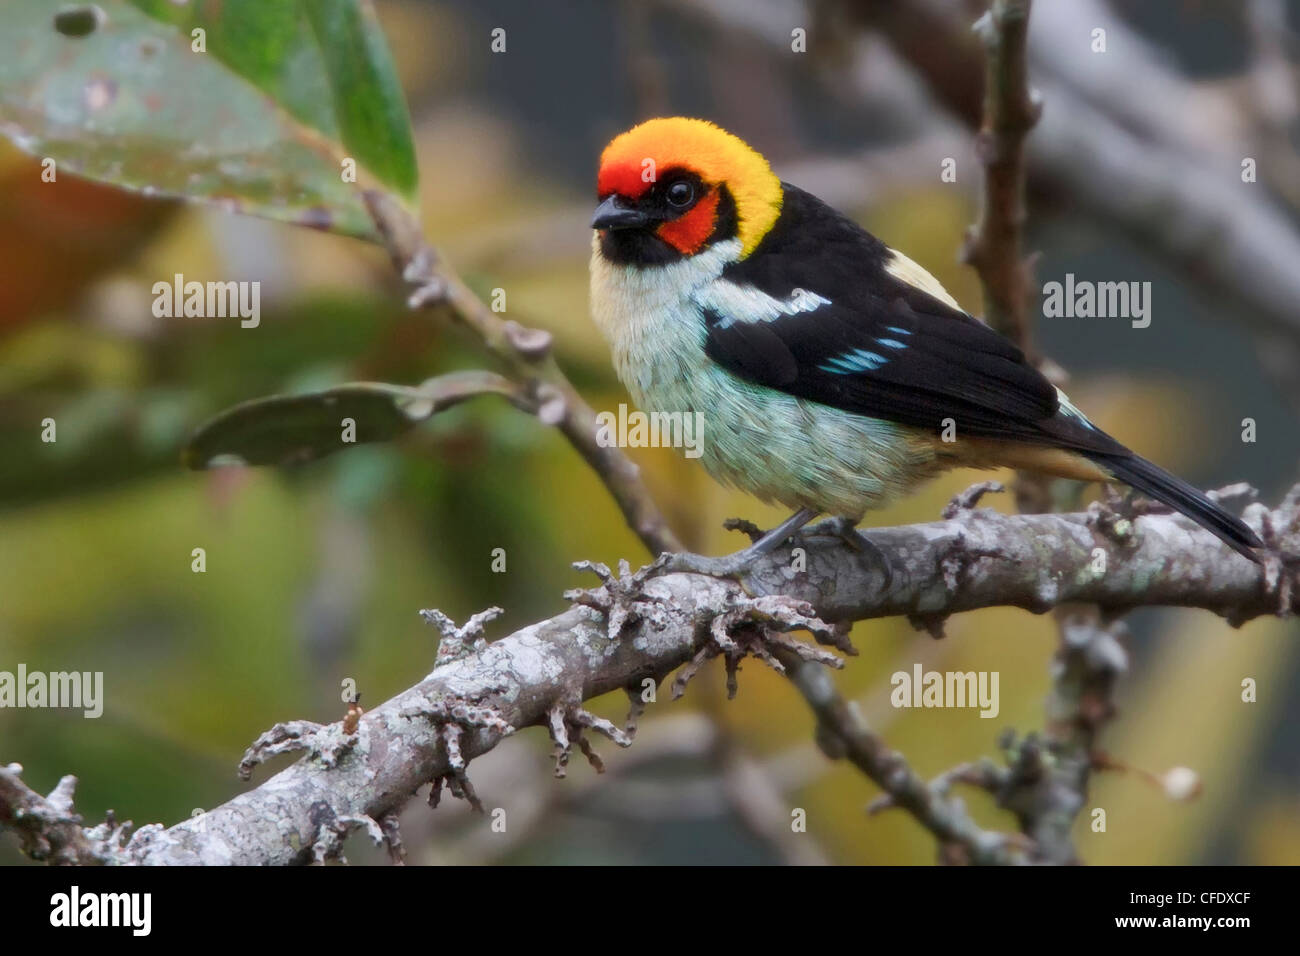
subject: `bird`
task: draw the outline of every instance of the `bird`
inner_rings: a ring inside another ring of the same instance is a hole
[[[964,310],[929,272],[808,192],[780,179],[760,152],[707,119],[666,117],[647,120],[612,139],[600,155],[590,266],[590,304],[593,319],[609,343],[616,373],[643,413],[702,414],[701,462],[715,480],[794,510],[790,518],[735,554],[720,558],[674,555],[674,569],[736,576],[822,513],[850,534],[870,511],[889,505],[949,468],[1007,468],[1082,481],[1123,483],[1187,516],[1244,557],[1259,562],[1260,539],[1250,527],[1188,483],[1139,456],[1099,428],[1036,368],[1019,346]]]

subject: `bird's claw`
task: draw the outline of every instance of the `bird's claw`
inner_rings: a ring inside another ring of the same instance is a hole
[[[802,508],[775,528],[764,532],[753,523],[743,519],[729,519],[724,524],[724,528],[743,532],[751,538],[752,543],[746,548],[729,555],[714,558],[687,552],[679,553],[668,557],[665,570],[702,574],[722,578],[740,579],[750,571],[758,560],[795,536],[798,532],[816,513],[811,509]]]
[[[800,534],[810,536],[838,537],[845,545],[856,553],[869,555],[875,558],[883,576],[881,590],[888,590],[894,582],[894,569],[887,553],[878,546],[863,532],[856,527],[856,521],[847,517],[840,516],[829,518],[803,530]]]
[[[742,550],[722,557],[713,557],[687,552],[682,552],[670,555],[663,568],[664,572],[677,572],[701,574],[721,578],[737,579],[746,574],[767,551],[757,549],[752,545]]]

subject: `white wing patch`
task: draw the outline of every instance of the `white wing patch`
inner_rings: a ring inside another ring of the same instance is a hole
[[[886,271],[891,275],[921,290],[960,311],[965,311],[937,280],[930,273],[917,263],[891,247],[889,251],[891,255],[885,266]]]
[[[745,323],[772,321],[785,316],[814,311],[822,306],[831,304],[831,300],[809,290],[796,287],[787,298],[776,298],[752,286],[739,285],[724,279],[719,279],[701,288],[693,297],[699,306],[721,316],[719,326],[725,328],[738,322]]]

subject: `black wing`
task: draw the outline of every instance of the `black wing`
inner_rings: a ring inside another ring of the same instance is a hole
[[[789,300],[804,289],[800,302],[811,305],[810,291],[828,302],[769,321],[751,321],[705,309],[707,355],[743,379],[854,413],[941,432],[944,419],[953,418],[958,436],[996,438],[1050,445],[1077,451],[1117,478],[1188,515],[1246,557],[1258,562],[1261,542],[1251,528],[1190,485],[1141,458],[1093,426],[1071,408],[1062,409],[1058,393],[1014,344],[968,315],[887,271],[891,253],[880,241],[805,192],[786,184],[782,216],[750,257],[724,270],[723,278],[742,286],[754,286],[776,299]]]
[[[892,253],[876,238],[811,195],[786,184],[782,215],[752,255],[724,270],[723,280],[756,287],[777,299],[787,300],[801,289],[829,300],[829,304],[769,321],[747,321],[706,309],[706,353],[720,365],[744,379],[851,412],[939,432],[950,417],[959,436],[1010,439],[1099,451],[1115,451],[1120,445],[1078,419],[1059,414],[1058,393],[1013,343],[970,316],[891,273],[886,268]]]

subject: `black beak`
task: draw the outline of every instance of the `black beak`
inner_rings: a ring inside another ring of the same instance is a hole
[[[633,206],[617,194],[613,194],[600,203],[593,215],[591,225],[592,229],[625,229],[645,226],[651,220],[645,213]]]

